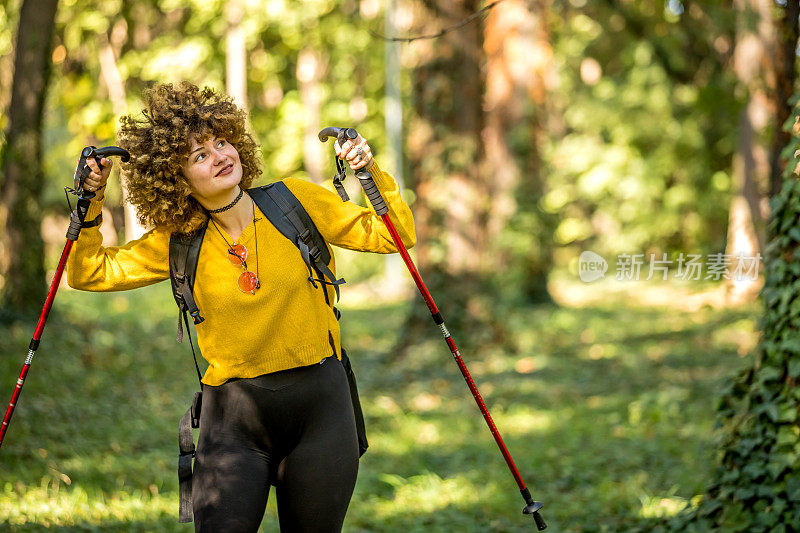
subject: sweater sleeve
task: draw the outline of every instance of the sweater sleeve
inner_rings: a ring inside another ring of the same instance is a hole
[[[73,247],[66,266],[67,274],[67,283],[73,288],[92,291],[117,291],[137,288],[168,279],[169,275],[168,255],[170,234],[159,230],[151,230],[140,238],[118,247],[103,247],[99,226],[82,229],[79,237]],[[92,200],[86,219],[91,221],[102,212],[103,200],[97,202]]]
[[[319,185],[297,178],[288,178],[283,181],[303,205],[325,240],[332,245],[353,250],[380,253],[395,253],[397,249],[387,228],[368,200],[369,207],[365,208],[351,202],[345,202],[335,193]],[[394,179],[389,173],[381,170],[376,161],[369,171],[382,194],[388,208],[388,214],[406,248],[412,248],[416,243],[414,220],[409,206],[402,200],[399,187]]]

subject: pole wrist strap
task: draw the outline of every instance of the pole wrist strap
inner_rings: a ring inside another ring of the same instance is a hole
[[[85,220],[80,227],[84,228],[89,228],[93,227],[98,226],[102,223],[102,213],[96,217],[96,218],[91,221],[86,222]]]

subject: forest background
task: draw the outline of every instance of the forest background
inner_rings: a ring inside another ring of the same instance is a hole
[[[800,530],[799,439],[797,420],[800,345],[797,341],[800,202],[793,172],[798,4],[787,0],[680,2],[508,0],[362,0],[289,2],[282,0],[0,0],[0,320],[0,385],[10,393],[60,253],[69,216],[63,195],[83,146],[113,144],[120,114],[139,112],[143,89],[157,82],[191,81],[226,91],[249,112],[251,131],[262,146],[265,182],[295,175],[331,187],[332,150],[315,136],[325,125],[354,126],[369,141],[379,162],[396,176],[414,213],[419,243],[412,252],[536,498],[545,501],[544,515],[556,531],[711,530]],[[12,530],[177,530],[173,429],[194,388],[187,350],[173,343],[175,312],[164,284],[129,294],[95,295],[62,289],[0,460],[0,523]],[[518,516],[516,488],[400,261],[337,250],[337,264],[345,279],[343,328],[363,391],[372,447],[364,459],[346,531],[511,531],[533,526]],[[106,245],[125,242],[144,232],[124,203],[116,169],[110,182],[103,231]],[[581,282],[580,255],[588,250],[606,259],[609,270],[601,281]],[[760,259],[760,276],[736,280],[730,273],[739,257]],[[698,279],[680,275],[690,254],[703,264]],[[642,259],[640,275],[621,266],[628,255]],[[355,179],[348,179],[349,195],[364,205]],[[276,529],[272,503],[262,529]]]

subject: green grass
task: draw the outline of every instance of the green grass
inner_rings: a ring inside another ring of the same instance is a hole
[[[543,513],[552,531],[625,531],[632,523],[674,512],[707,484],[714,461],[714,399],[724,378],[749,361],[742,355],[755,345],[757,304],[741,308],[684,312],[673,306],[638,306],[623,293],[613,292],[580,307],[552,306],[508,308],[502,313],[508,337],[504,346],[475,346],[476,331],[453,334],[521,473],[536,498],[546,503]],[[0,455],[0,531],[192,531],[192,526],[177,524],[176,426],[197,385],[189,349],[174,342],[177,313],[165,284],[120,295],[60,292]],[[453,360],[434,325],[400,360],[390,353],[403,317],[410,305],[423,305],[417,297],[411,302],[343,308],[343,335],[359,381],[371,447],[362,462],[344,531],[452,532],[533,531],[534,525],[520,514],[524,502]],[[0,329],[0,402],[8,401],[35,323]],[[278,531],[272,500],[261,531]],[[438,301],[447,317],[459,312]]]

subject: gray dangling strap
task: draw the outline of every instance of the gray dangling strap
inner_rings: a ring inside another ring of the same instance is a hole
[[[179,309],[178,320],[178,324],[176,340],[178,343],[182,343],[183,338],[183,334],[182,319],[183,309]]]
[[[192,405],[180,419],[178,432],[180,453],[178,463],[179,489],[179,522],[193,522],[192,492],[193,460],[196,454],[192,432],[192,428],[199,428],[200,414],[202,403],[202,391],[197,391],[195,395]]]
[[[180,421],[178,431],[180,453],[178,460],[179,494],[179,522],[184,523],[193,521],[192,503],[192,463],[195,453],[191,426],[192,410],[191,406],[183,416]]]
[[[320,261],[315,262],[315,266],[320,270],[323,275],[323,283],[334,286],[337,302],[340,297],[340,292],[339,285],[345,283],[344,278],[336,279],[333,273],[328,266],[328,265]],[[324,277],[332,281],[324,281]]]

